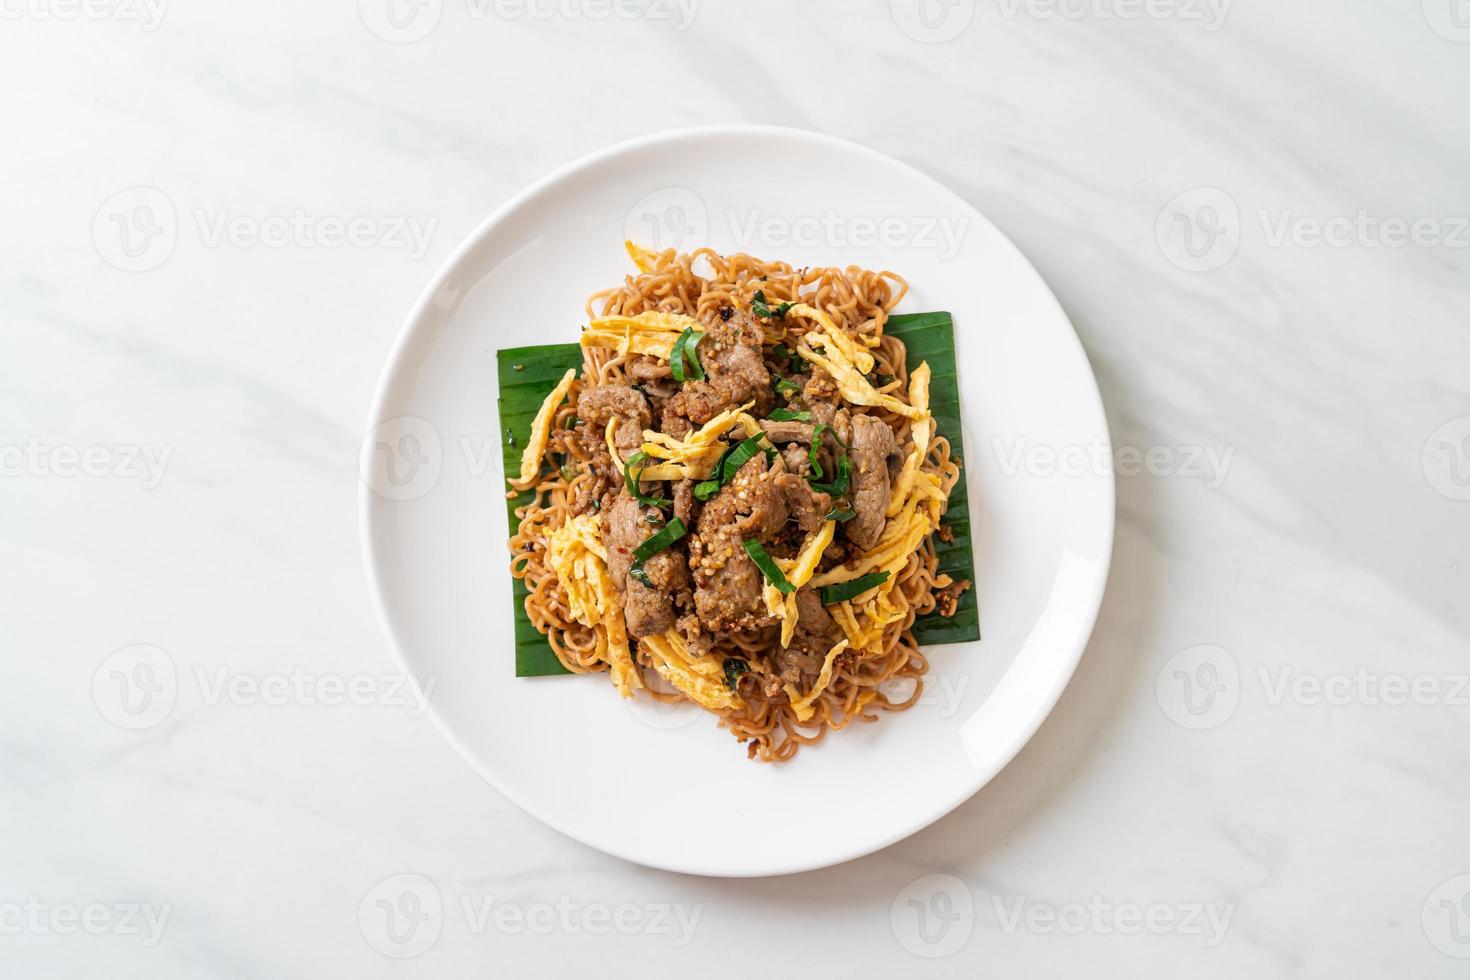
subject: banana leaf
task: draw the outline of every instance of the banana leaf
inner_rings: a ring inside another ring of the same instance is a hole
[[[504,473],[518,473],[521,454],[539,406],[567,369],[582,366],[582,350],[574,343],[513,348],[496,352],[500,390],[499,407]],[[950,439],[957,458],[963,447],[952,319],[947,312],[895,315],[888,320],[886,332],[906,342],[909,371],[927,360],[932,370],[931,407],[938,433]],[[530,622],[523,605],[528,591],[519,579],[513,579],[512,599],[515,627],[516,676],[539,676],[566,673],[544,637]],[[960,481],[952,492],[945,521],[954,534],[950,542],[935,540],[940,570],[957,579],[974,579],[968,496],[963,468]],[[914,639],[923,646],[979,640],[980,633],[976,597],[973,589],[964,592],[953,618],[934,613],[917,618],[913,628]],[[514,510],[533,499],[529,490],[506,500],[508,534],[517,524]]]

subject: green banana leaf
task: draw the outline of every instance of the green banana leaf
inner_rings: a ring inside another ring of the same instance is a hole
[[[581,368],[583,353],[576,343],[513,348],[496,352],[500,390],[499,405],[504,473],[517,473],[524,445],[542,401],[569,368]],[[947,312],[894,315],[887,321],[886,332],[906,342],[909,371],[925,360],[932,370],[931,407],[938,433],[949,438],[957,458],[963,446],[952,320]],[[538,676],[567,673],[540,632],[531,623],[523,605],[527,592],[521,580],[513,578],[516,676]],[[957,579],[974,580],[971,528],[964,470],[952,493],[945,521],[954,533],[952,542],[936,541],[940,570]],[[923,646],[979,640],[980,632],[975,591],[965,591],[952,618],[934,614],[917,618],[913,628],[914,639]],[[529,502],[533,495],[528,491],[507,500],[507,529],[516,527],[515,509]]]

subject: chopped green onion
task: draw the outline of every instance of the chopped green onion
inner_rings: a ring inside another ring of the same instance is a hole
[[[643,541],[634,551],[634,558],[636,563],[643,563],[656,554],[666,549],[685,536],[687,530],[683,522],[678,517],[671,518],[666,526]]]
[[[581,424],[581,419],[574,415],[568,417],[564,425],[566,429],[570,430],[575,428]]]
[[[723,662],[723,669],[728,688],[734,690],[738,685],[739,678],[749,670],[749,664],[746,660],[738,658],[726,658]]]
[[[844,509],[834,508],[826,514],[824,519],[839,522],[847,522],[856,517],[856,511],[851,509]]]
[[[897,380],[892,375],[881,373],[870,373],[867,378],[875,388],[883,388]]]
[[[653,506],[667,509],[672,507],[672,502],[664,498],[654,498],[643,494],[639,488],[640,481],[639,476],[646,467],[637,465],[649,459],[648,455],[640,450],[628,459],[625,465],[624,474],[625,486],[631,496],[639,503],[645,506]]]
[[[696,354],[696,349],[704,334],[695,331],[691,328],[686,328],[673,345],[670,360],[672,374],[675,380],[683,384],[689,377],[695,380],[705,380],[705,374]]]
[[[810,483],[810,488],[815,492],[826,493],[834,497],[840,497],[847,493],[850,478],[851,468],[850,457],[843,455],[837,463],[837,473],[835,479],[829,483]]]
[[[766,551],[759,541],[755,539],[744,540],[744,549],[752,561],[762,573],[768,582],[783,594],[789,594],[796,591],[796,587],[791,584],[774,560]]]
[[[763,433],[748,438],[729,450],[722,456],[710,478],[696,485],[693,492],[697,500],[704,502],[716,495],[720,489],[731,481],[740,468],[760,450],[760,443],[765,438]]]
[[[577,469],[570,464],[563,464],[560,468],[560,474],[564,480],[569,482],[574,479],[577,474]]]
[[[642,562],[635,562],[630,566],[629,573],[631,578],[648,588],[653,588],[653,585]]]
[[[773,421],[791,421],[810,422],[812,417],[811,412],[804,410],[794,410],[783,408],[776,408],[769,413],[768,418]]]
[[[818,458],[818,453],[821,447],[823,435],[830,427],[823,423],[815,426],[808,453],[811,476],[820,479],[824,477],[824,470]]]
[[[762,290],[758,290],[753,294],[752,305],[752,312],[759,318],[783,317],[795,303],[786,301],[773,308],[769,306]]]
[[[824,605],[829,605],[855,598],[886,581],[891,576],[888,571],[866,574],[848,582],[821,588],[821,599]]]

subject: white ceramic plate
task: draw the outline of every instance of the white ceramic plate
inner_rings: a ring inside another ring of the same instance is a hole
[[[1084,353],[1062,309],[1024,256],[965,201],[918,171],[869,149],[808,132],[741,125],[658,134],[600,152],[554,173],[523,192],[476,230],[431,282],[409,318],[385,369],[364,445],[361,504],[365,555],[378,614],[405,671],[434,682],[430,714],[451,742],[497,789],[535,817],[577,840],[635,862],[681,872],[727,876],[773,875],[822,867],[870,853],[925,827],[968,798],[1007,763],[1040,725],[1072,674],[1095,621],[1110,558],[1114,512],[1109,439],[1097,388]],[[708,713],[619,700],[604,675],[515,678],[496,398],[496,349],[535,343],[572,342],[579,333],[586,293],[620,282],[629,269],[623,238],[686,249],[702,244],[805,264],[856,265],[900,271],[913,287],[898,311],[949,310],[956,326],[982,642],[928,648],[931,671],[923,702],[909,711],[833,734],[786,765],[759,765]]]

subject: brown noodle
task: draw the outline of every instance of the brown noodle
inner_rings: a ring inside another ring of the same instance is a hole
[[[907,387],[905,345],[882,332],[889,313],[907,292],[907,283],[895,273],[856,268],[793,268],[785,262],[765,261],[742,254],[724,256],[704,247],[686,255],[667,250],[654,258],[652,271],[629,276],[621,286],[592,293],[585,306],[589,317],[657,311],[691,315],[709,324],[724,307],[748,308],[757,289],[770,304],[798,300],[826,312],[838,326],[855,335],[882,338],[872,350],[876,371],[896,379],[881,390],[903,400]],[[743,708],[720,711],[721,724],[751,746],[751,755],[765,761],[788,761],[799,749],[856,720],[874,721],[880,712],[906,710],[918,701],[927,664],[910,631],[916,616],[936,609],[936,593],[942,586],[932,536],[927,538],[894,580],[890,601],[907,609],[903,617],[885,627],[880,654],[846,652],[836,658],[831,682],[812,705],[815,712],[806,723],[798,720],[784,692],[769,697],[750,673],[739,680]],[[510,541],[512,573],[527,586],[526,611],[565,667],[574,673],[608,670],[605,635],[573,619],[554,572],[546,563],[548,535],[573,516],[579,481],[594,479],[584,466],[568,481],[554,465],[532,487],[535,499],[516,511],[520,524]],[[611,350],[586,347],[583,373],[557,411],[547,452],[586,462],[587,452],[566,428],[589,377],[597,383],[625,382],[626,356]],[[715,656],[739,655],[759,664],[779,642],[778,625],[742,634],[720,634],[713,644]],[[946,498],[960,477],[947,438],[933,436],[921,468],[937,476]],[[909,419],[886,409],[847,405],[850,411],[870,413],[891,426],[901,447],[909,442]],[[644,693],[665,701],[686,700],[682,693],[659,691],[645,685],[654,674],[644,657],[634,654],[637,667],[645,682]],[[913,690],[899,700],[889,696],[895,681],[913,682]],[[780,330],[767,336],[768,345],[781,341]],[[803,332],[801,327],[787,326],[787,337]],[[703,262],[707,275],[695,270]]]

